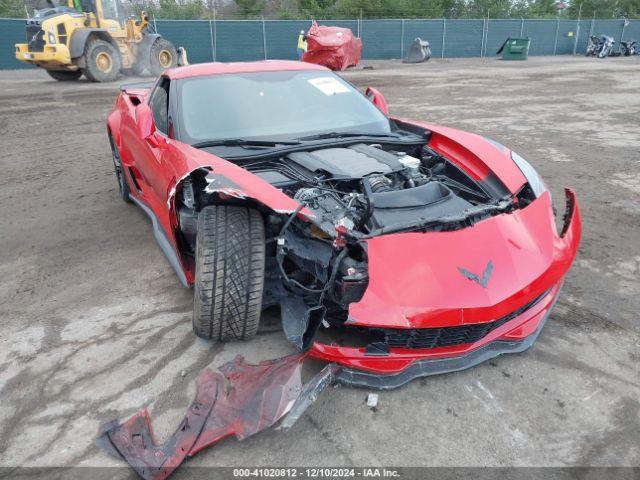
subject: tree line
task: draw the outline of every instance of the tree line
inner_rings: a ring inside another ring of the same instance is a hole
[[[395,18],[554,18],[595,18],[640,18],[640,0],[234,0],[121,0],[131,12],[145,10],[155,18],[172,19],[234,19],[253,18],[286,19]],[[43,0],[20,0],[0,0],[0,17],[24,18],[26,5],[28,11],[45,6]],[[66,4],[66,0],[52,0],[59,4]]]

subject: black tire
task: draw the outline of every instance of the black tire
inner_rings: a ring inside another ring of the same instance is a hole
[[[177,60],[178,58],[176,49],[172,43],[163,38],[158,38],[153,44],[151,48],[149,62],[149,71],[153,76],[157,76],[167,69],[173,68],[177,66]]]
[[[126,175],[122,166],[119,151],[111,135],[108,136],[108,137],[112,152],[112,157],[116,179],[118,183],[119,191],[121,198],[127,203],[132,203],[130,196],[131,192],[125,176]]]
[[[194,290],[193,330],[197,336],[215,341],[245,340],[253,336],[257,333],[261,311],[264,282],[265,258],[265,239],[263,219],[259,212],[253,209],[235,206],[207,206],[199,213],[198,222],[196,254],[196,276]]]
[[[73,81],[78,80],[82,75],[82,70],[70,71],[66,71],[46,70],[50,77],[58,81]]]
[[[109,82],[116,79],[121,69],[121,60],[120,53],[114,46],[107,42],[96,38],[91,38],[87,43],[85,47],[84,56],[85,67],[83,71],[88,80],[95,82]]]

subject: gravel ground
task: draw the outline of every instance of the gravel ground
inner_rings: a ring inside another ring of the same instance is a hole
[[[329,389],[288,434],[266,431],[241,443],[230,439],[196,456],[188,465],[481,466],[640,466],[640,119],[640,57],[602,60],[560,57],[508,63],[492,59],[434,60],[422,65],[403,65],[393,62],[367,62],[374,70],[353,70],[344,75],[359,87],[375,86],[385,94],[393,114],[478,132],[513,148],[533,163],[547,180],[562,211],[564,184],[576,188],[584,219],[583,242],[558,306],[534,347],[524,354],[505,356],[464,372],[418,380],[399,390],[381,393],[376,412],[365,407],[366,390]],[[264,333],[249,342],[214,346],[195,338],[191,330],[191,291],[184,289],[153,240],[150,224],[142,211],[119,200],[105,133],[105,120],[116,96],[118,84],[56,83],[41,71],[0,72],[0,320],[0,466],[120,466],[93,444],[99,425],[114,418],[125,418],[147,404],[161,440],[173,431],[195,393],[195,378],[204,367],[216,367],[241,352],[252,362],[293,352],[281,333]]]

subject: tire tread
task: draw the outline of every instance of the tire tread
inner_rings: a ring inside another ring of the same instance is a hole
[[[257,333],[261,309],[264,284],[265,249],[263,220],[259,212],[249,208],[233,206],[210,206],[204,208],[199,215],[196,252],[196,279],[194,293],[193,327],[196,335],[216,341],[243,340],[253,336]]]

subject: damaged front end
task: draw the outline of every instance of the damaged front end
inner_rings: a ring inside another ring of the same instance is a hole
[[[310,348],[319,329],[339,329],[349,322],[349,307],[362,299],[369,285],[369,240],[385,234],[455,230],[470,226],[482,219],[513,210],[516,204],[504,188],[475,181],[454,164],[427,147],[418,145],[409,148],[411,154],[380,145],[355,144],[344,148],[330,148],[289,154],[285,159],[243,163],[243,167],[277,186],[300,204],[289,217],[269,216],[267,224],[267,268],[264,306],[279,305],[285,334],[289,340],[301,350]]]
[[[193,149],[194,155],[214,163],[191,171],[174,184],[168,201],[173,220],[172,227],[183,264],[192,283],[199,211],[211,204],[243,205],[261,212],[265,228],[265,260],[262,308],[278,307],[286,338],[301,351],[311,350],[311,355],[346,367],[393,376],[418,361],[464,356],[495,341],[523,341],[535,332],[554,301],[565,274],[576,253],[580,235],[580,217],[573,192],[567,191],[569,208],[563,232],[556,232],[550,194],[533,189],[511,158],[509,149],[477,137],[458,144],[447,136],[414,126],[407,139],[376,143],[343,140],[338,146],[296,146],[272,152],[236,150],[222,160],[215,149]],[[499,178],[493,171],[500,163],[506,173]]]
[[[168,200],[175,213],[175,230],[183,261],[191,272],[196,248],[198,214],[205,206],[219,203],[245,205],[260,210],[264,218],[266,247],[263,308],[280,307],[283,329],[288,339],[302,351],[309,349],[320,326],[340,328],[348,319],[349,305],[361,300],[369,284],[368,265],[368,240],[386,234],[406,232],[448,231],[467,227],[485,218],[513,210],[517,204],[500,182],[474,180],[459,167],[424,144],[427,133],[422,131],[415,144],[404,145],[402,151],[395,145],[352,143],[339,147],[293,151],[282,155],[263,155],[258,158],[233,158],[226,164],[238,170],[226,172],[217,167],[196,169],[179,181]],[[253,177],[253,183],[244,178],[248,174]],[[265,194],[271,195],[270,201],[265,201]],[[268,188],[257,191],[261,184]]]

